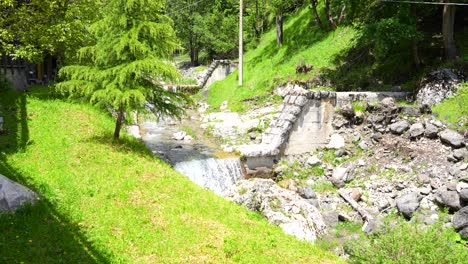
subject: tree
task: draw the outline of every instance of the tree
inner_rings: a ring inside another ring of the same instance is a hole
[[[443,44],[445,52],[445,56],[448,61],[456,59],[457,55],[457,49],[455,44],[454,35],[454,27],[456,7],[453,5],[444,5],[443,12],[443,21],[442,26],[443,40]],[[443,2],[448,2],[447,0]]]
[[[72,97],[85,97],[92,103],[106,106],[116,114],[116,123],[114,133],[114,138],[119,138],[125,114],[130,111],[147,109],[148,104],[155,114],[160,115],[180,116],[183,112],[181,105],[187,98],[181,94],[169,92],[163,89],[160,81],[178,78],[178,73],[175,67],[168,63],[167,59],[178,46],[171,21],[164,13],[164,0],[109,0],[104,9],[104,17],[90,27],[90,33],[95,37],[95,44],[81,48],[78,53],[79,64],[63,67],[58,75],[65,80],[57,85],[57,90]]]

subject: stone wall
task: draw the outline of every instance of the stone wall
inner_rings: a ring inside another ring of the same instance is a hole
[[[272,167],[276,161],[280,156],[285,155],[299,154],[312,151],[318,146],[325,144],[332,130],[331,124],[334,106],[336,101],[336,93],[324,91],[312,91],[306,90],[298,86],[294,86],[288,92],[283,101],[278,119],[271,122],[269,127],[263,135],[261,144],[253,145],[244,145],[237,148],[245,158],[247,166],[251,169],[262,167]]]
[[[199,84],[193,85],[163,85],[166,90],[175,92],[180,91],[186,92],[192,94],[194,94],[204,87],[209,87],[213,83],[217,81],[223,80],[231,73],[237,68],[237,64],[232,62],[228,60],[214,60],[210,65],[203,76],[197,80]]]
[[[337,92],[337,99],[336,106],[341,107],[344,105],[357,101],[365,101],[373,103],[378,103],[383,99],[387,97],[391,97],[398,100],[405,100],[412,95],[408,92]]]
[[[212,63],[208,69],[208,70],[201,84],[201,87],[208,87],[212,84],[217,81],[223,80],[238,67],[238,65],[228,60],[216,60],[212,62]]]

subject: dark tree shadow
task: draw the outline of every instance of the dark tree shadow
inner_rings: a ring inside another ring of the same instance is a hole
[[[98,136],[94,136],[89,138],[84,141],[86,142],[97,143],[113,148],[113,149],[125,154],[132,152],[150,159],[154,159],[157,158],[145,145],[141,143],[141,141],[137,139],[127,135],[121,135],[119,139],[113,139],[113,133],[109,132]]]
[[[87,241],[85,234],[80,228],[79,223],[73,223],[64,215],[56,210],[53,204],[43,197],[33,205],[28,205],[14,213],[0,213],[0,263],[109,263],[110,256],[103,248],[98,249],[91,242]],[[38,186],[29,183],[26,177],[9,163],[8,158],[9,154],[26,151],[30,143],[28,123],[27,94],[23,92],[0,90],[0,116],[4,116],[4,131],[0,135],[0,174],[28,187],[40,195],[48,190],[46,186]]]
[[[462,58],[454,64],[446,63],[443,58],[444,57],[441,28],[442,22],[442,11],[438,9],[420,15],[418,25],[418,29],[422,34],[422,39],[417,42],[418,57],[420,58],[421,64],[417,66],[414,61],[414,54],[411,40],[393,46],[387,57],[376,59],[372,46],[375,36],[371,35],[356,37],[354,45],[335,56],[332,67],[322,70],[320,73],[325,79],[330,80],[337,91],[368,90],[390,90],[395,86],[399,86],[403,84],[402,89],[407,91],[414,92],[418,82],[427,71],[436,69],[440,67],[453,67],[457,63],[461,65],[467,61],[463,57],[467,54],[462,54]],[[455,37],[458,48],[462,52],[468,50],[466,38],[466,33],[468,29],[466,22],[468,13],[468,9],[461,9],[457,11],[455,27]]]

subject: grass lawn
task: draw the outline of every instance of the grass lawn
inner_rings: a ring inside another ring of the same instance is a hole
[[[196,185],[151,154],[140,142],[125,135],[117,142],[112,142],[113,120],[106,113],[87,105],[62,101],[51,97],[46,87],[34,87],[29,93],[21,93],[0,91],[0,112],[5,118],[7,133],[0,135],[0,173],[31,188],[43,196],[36,205],[27,207],[15,213],[0,215],[0,263],[227,263],[231,262],[252,263],[333,263],[338,260],[332,254],[282,233],[280,229],[270,224],[261,216],[220,198]]]
[[[246,109],[246,105],[241,103],[242,100],[256,96],[268,95],[276,85],[283,83],[289,80],[304,80],[308,79],[325,67],[332,67],[335,56],[348,47],[356,31],[349,27],[343,27],[331,32],[323,32],[315,25],[309,8],[303,8],[287,17],[284,26],[284,43],[280,49],[276,43],[276,32],[274,28],[264,35],[256,47],[246,52],[244,60],[244,83],[243,87],[238,87],[238,71],[235,72],[222,81],[214,83],[209,89],[208,102],[212,108],[218,108],[224,100],[228,100],[230,109],[234,111],[241,111]],[[295,74],[296,66],[302,63],[314,65],[314,70],[308,74]]]

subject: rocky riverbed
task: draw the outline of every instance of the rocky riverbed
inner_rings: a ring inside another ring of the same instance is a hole
[[[399,215],[403,218],[429,225],[442,221],[458,230],[461,235],[466,237],[468,230],[468,220],[466,216],[468,184],[468,157],[467,140],[458,129],[436,119],[428,105],[418,106],[399,105],[391,98],[386,98],[377,103],[359,102],[342,106],[337,110],[333,120],[334,132],[328,144],[309,153],[285,157],[269,172],[261,174],[274,180],[281,188],[296,193],[287,199],[291,202],[298,197],[318,209],[328,231],[321,231],[317,237],[334,230],[335,226],[341,222],[352,222],[362,225],[362,230],[368,234],[376,232],[387,216]],[[223,138],[228,151],[241,144],[260,142],[261,133],[257,131],[255,135],[249,135],[257,122],[269,122],[277,117],[275,110],[279,107],[269,106],[243,117],[229,112],[211,113],[203,116],[203,127],[214,135]],[[296,222],[285,228],[285,232],[293,233],[304,226],[298,219],[289,202],[280,202],[275,206],[262,205],[270,196],[260,201],[255,201],[260,197],[245,195],[265,187],[262,179],[251,179],[239,183],[237,189],[232,189],[229,194],[230,199],[268,215],[286,214]],[[449,217],[440,218],[442,211],[449,211]],[[271,187],[266,193],[279,193],[275,187]],[[318,216],[313,214],[307,216],[313,218]],[[277,223],[274,217],[270,222]]]

